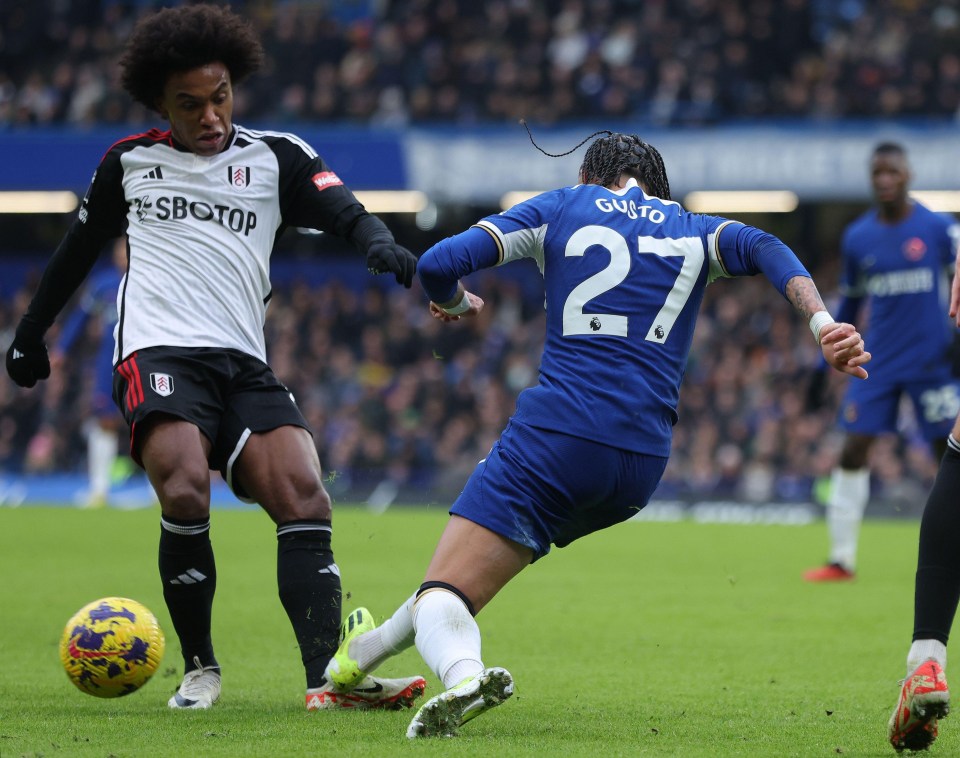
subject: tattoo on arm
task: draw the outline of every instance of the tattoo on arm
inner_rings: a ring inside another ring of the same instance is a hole
[[[788,281],[785,290],[786,297],[804,319],[808,321],[815,312],[826,309],[813,280],[804,276],[795,276]]]

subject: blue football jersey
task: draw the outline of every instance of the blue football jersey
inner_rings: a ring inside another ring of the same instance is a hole
[[[874,357],[869,367],[872,382],[885,381],[896,382],[926,377],[933,367],[943,364],[954,331],[947,314],[949,301],[949,272],[953,267],[958,226],[952,218],[934,212],[916,202],[912,212],[906,219],[893,224],[882,221],[873,208],[848,225],[843,235],[840,291],[843,296],[855,300],[866,298],[868,303],[868,318],[854,320]]]
[[[724,260],[719,251],[718,235],[725,226],[739,223],[718,217],[688,213],[679,204],[648,196],[632,181],[618,192],[596,185],[580,185],[547,192],[477,223],[497,240],[501,264],[527,257],[535,259],[544,277],[547,325],[538,385],[520,393],[515,418],[533,426],[555,430],[629,450],[663,457],[669,454],[673,426],[677,421],[679,390],[706,285],[717,277],[758,273],[744,259]],[[807,274],[797,261],[797,273]]]
[[[114,346],[114,334],[118,321],[117,297],[124,275],[113,266],[109,266],[92,275],[78,305],[64,324],[58,342],[58,349],[67,352],[83,333],[89,320],[94,317],[99,318],[101,333],[96,360],[96,371],[104,373],[109,381],[112,373]]]

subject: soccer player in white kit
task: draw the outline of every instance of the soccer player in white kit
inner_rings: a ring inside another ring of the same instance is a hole
[[[289,391],[267,366],[263,327],[271,289],[268,266],[276,237],[288,226],[311,227],[349,240],[362,252],[372,273],[393,273],[398,283],[410,288],[417,259],[397,243],[381,220],[367,212],[336,174],[311,147],[293,134],[253,131],[232,122],[234,85],[259,68],[264,54],[252,26],[226,8],[201,4],[162,10],[144,18],[131,34],[120,61],[123,87],[136,100],[159,113],[169,126],[124,138],[109,148],[97,168],[76,220],[50,260],[7,353],[6,368],[16,384],[29,387],[50,374],[44,335],[91,269],[108,239],[127,234],[128,267],[117,296],[113,396],[130,427],[131,456],[145,469],[162,506],[159,565],[165,600],[182,649],[186,676],[168,704],[172,708],[209,708],[220,696],[221,676],[210,633],[216,569],[210,537],[210,469],[219,470],[236,495],[260,504],[277,525],[279,594],[298,641],[306,676],[306,708],[408,706],[424,691],[424,678],[364,680],[348,691],[336,691],[323,674],[337,646],[341,614],[340,572],[332,554],[331,500],[323,486],[319,460],[308,425]]]

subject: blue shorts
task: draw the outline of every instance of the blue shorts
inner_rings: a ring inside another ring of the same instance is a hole
[[[624,450],[559,432],[537,428],[511,420],[485,459],[480,462],[449,512],[466,518],[508,539],[533,549],[535,561],[547,554],[552,543],[561,548],[583,536],[629,519],[646,505],[661,479],[668,459]]]
[[[887,432],[896,432],[898,413],[901,398],[905,393],[911,399],[919,429],[924,439],[930,441],[947,438],[960,409],[960,383],[946,371],[942,376],[906,382],[878,382],[873,379],[849,381],[845,395],[840,407],[839,418],[840,426],[847,431],[867,435],[875,435]]]

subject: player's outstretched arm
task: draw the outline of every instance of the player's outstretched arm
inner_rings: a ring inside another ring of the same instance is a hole
[[[821,347],[825,361],[836,370],[865,380],[869,374],[862,366],[871,359],[870,353],[866,352],[862,337],[852,324],[834,321],[827,311],[815,284],[811,278],[797,275],[791,278],[786,284],[785,293],[788,300],[794,307],[808,322],[816,340]]]
[[[870,353],[866,351],[862,337],[853,325],[841,322],[834,322],[823,326],[821,333],[821,348],[825,361],[837,371],[862,379],[867,379],[868,373],[862,366],[869,362],[872,357]]]
[[[957,326],[960,326],[960,253],[958,254],[955,261],[955,270],[951,287],[951,297],[949,309],[949,315],[956,320]]]
[[[456,321],[463,317],[475,316],[484,308],[484,301],[478,296],[468,291],[459,283],[456,296],[445,303],[438,303],[431,301],[429,305],[430,312],[433,317],[444,322]]]
[[[809,276],[795,275],[787,281],[784,292],[786,298],[803,318],[809,322],[817,312],[822,312],[826,314],[826,308],[815,284]],[[813,335],[819,339],[819,333],[815,330]]]
[[[422,286],[430,299],[429,310],[434,318],[446,322],[459,320],[463,316],[476,316],[482,309],[485,303],[480,297],[467,291],[460,279],[472,272],[496,265],[499,261],[499,246],[489,232],[474,226],[466,231],[440,241],[425,252],[421,258],[417,270]]]
[[[410,289],[416,271],[417,259],[408,249],[396,243],[392,234],[380,218],[368,213],[359,218],[347,237],[365,254],[368,271],[373,274],[393,273],[398,283]]]

